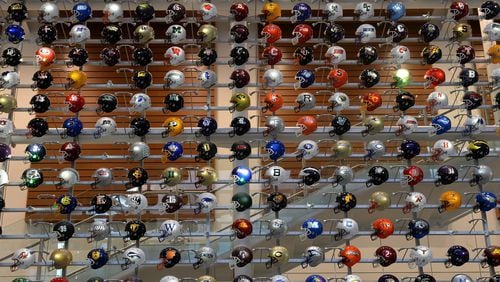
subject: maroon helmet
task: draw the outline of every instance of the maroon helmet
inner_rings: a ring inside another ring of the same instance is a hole
[[[230,13],[235,17],[233,18],[237,21],[241,21],[245,19],[248,16],[249,10],[248,6],[245,3],[241,2],[239,3],[233,3],[230,8]]]
[[[79,156],[81,152],[81,148],[79,144],[75,142],[66,142],[61,146],[60,151],[61,152],[64,159],[64,160],[69,161],[74,161],[79,158]]]
[[[251,250],[247,247],[242,246],[238,246],[233,249],[231,253],[231,257],[234,261],[234,264],[239,267],[242,267],[246,265],[251,262],[253,258],[253,254]]]
[[[375,254],[377,261],[377,263],[384,267],[386,267],[396,262],[397,258],[397,254],[396,250],[391,247],[387,246],[381,246],[376,250]]]
[[[237,24],[233,26],[230,31],[230,36],[232,40],[236,43],[242,43],[246,40],[247,40],[249,35],[249,31],[247,27],[245,25],[239,24]]]
[[[229,88],[234,88],[234,87],[238,88],[242,88],[246,86],[249,82],[250,80],[250,76],[248,72],[246,70],[242,69],[237,69],[233,71],[230,77],[231,80],[233,80],[233,82],[229,84]]]

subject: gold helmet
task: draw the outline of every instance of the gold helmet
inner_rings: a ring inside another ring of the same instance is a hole
[[[452,41],[456,41],[460,42],[463,41],[472,36],[472,32],[471,34],[472,29],[470,25],[469,24],[459,23],[453,27],[453,36],[451,39]]]
[[[262,12],[261,19],[261,20],[269,22],[271,22],[275,20],[280,17],[281,17],[281,9],[278,3],[270,2],[266,2],[268,3],[265,3],[261,11]]]
[[[198,170],[196,174],[196,176],[198,179],[198,181],[196,181],[195,186],[198,187],[202,185],[207,186],[209,186],[213,184],[213,183],[217,181],[217,173],[215,169],[207,166],[208,167],[203,167]]]
[[[200,282],[216,282],[216,279],[213,277],[209,275],[205,275],[201,276],[195,281]]]
[[[87,80],[87,76],[85,72],[78,70],[73,70],[68,73],[67,78],[68,84],[67,82],[66,88],[69,89],[79,89],[83,87],[86,84]]]
[[[154,29],[151,27],[147,25],[139,25],[134,31],[133,35],[135,41],[141,44],[145,44],[154,39],[155,35]]]
[[[285,264],[288,262],[289,258],[289,254],[288,249],[282,246],[275,246],[270,249],[268,257],[269,255],[270,260],[266,263],[266,267],[269,268],[273,265],[276,264],[276,265]]]
[[[452,211],[457,209],[460,208],[460,207],[462,203],[462,199],[461,194],[455,191],[450,190],[450,191],[443,192],[440,197],[440,202],[441,204],[438,210],[440,213],[444,211]]]
[[[382,117],[374,116],[370,116],[366,118],[365,118],[364,122],[363,122],[366,129],[362,131],[362,135],[365,136],[369,134],[372,135],[382,131],[384,128],[384,121]]]
[[[17,108],[17,101],[15,97],[8,95],[0,95],[0,112],[8,113],[12,112],[13,109]]]
[[[212,25],[208,24],[203,24],[205,25],[200,26],[197,33],[197,42],[205,44],[209,44],[215,40],[216,40],[217,36],[217,28]]]
[[[161,172],[161,177],[163,181],[163,185],[170,186],[174,186],[179,184],[182,180],[182,175],[181,170],[175,167],[169,167],[165,169],[164,169],[162,173]]]
[[[385,192],[381,191],[377,191],[377,192],[372,193],[369,199],[369,204],[368,213],[372,213],[376,210],[382,211],[383,210],[387,208],[391,205],[391,199],[389,194]]]
[[[50,259],[51,261],[52,259],[54,268],[59,269],[61,269],[67,267],[72,261],[72,254],[69,250],[62,248],[53,251],[50,255]]]
[[[338,140],[332,147],[333,154],[332,157],[338,159],[344,159],[349,157],[352,153],[352,146],[350,142],[345,140]]]
[[[167,118],[166,118],[162,125],[165,129],[164,133],[163,131],[162,133],[162,137],[166,137],[168,136],[173,137],[178,135],[182,133],[184,129],[184,125],[182,119],[177,117],[169,117]]]
[[[250,97],[249,95],[245,93],[239,92],[240,93],[235,93],[231,96],[230,103],[232,103],[232,106],[228,107],[230,112],[234,112],[235,110],[239,112],[243,111],[249,107],[250,105]]]
[[[487,53],[491,58],[491,62],[494,64],[499,64],[500,62],[500,45],[498,44],[494,44],[496,45],[493,45],[489,48]]]

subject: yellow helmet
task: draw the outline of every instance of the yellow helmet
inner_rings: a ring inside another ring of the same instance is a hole
[[[134,31],[133,36],[135,41],[141,44],[145,44],[154,39],[155,35],[154,29],[151,27],[147,25],[139,25]]]
[[[17,101],[15,97],[8,95],[0,95],[0,112],[8,113],[12,112],[13,109],[17,108]]]
[[[245,93],[239,92],[240,93],[235,93],[231,96],[230,103],[232,103],[232,106],[228,107],[230,112],[234,112],[235,110],[239,112],[243,111],[249,107],[250,105],[250,97],[249,95]]]
[[[196,177],[199,179],[195,182],[195,186],[198,187],[202,185],[206,186],[210,186],[211,185],[215,182],[217,181],[217,173],[215,169],[207,166],[208,167],[203,167],[197,170]]]
[[[494,64],[499,64],[500,62],[500,45],[498,44],[494,44],[496,45],[493,45],[489,48],[487,53],[491,58],[491,62]]]
[[[271,22],[275,20],[280,17],[281,17],[281,9],[278,3],[270,2],[266,2],[268,3],[265,3],[261,11],[264,15],[261,15],[261,19],[268,22]]]
[[[216,40],[217,36],[217,29],[215,26],[208,24],[203,24],[205,25],[200,26],[197,32],[197,42],[205,44],[209,44],[215,40]]]
[[[448,211],[452,211],[457,209],[460,208],[460,207],[462,203],[462,199],[461,194],[455,191],[450,190],[450,191],[443,192],[440,197],[440,201],[441,205],[438,209],[439,212]]]
[[[162,126],[166,128],[164,132],[162,132],[162,137],[166,137],[168,136],[173,137],[178,135],[182,133],[184,129],[184,125],[182,119],[181,119],[177,117],[167,117],[164,122]]]
[[[459,23],[453,27],[453,36],[451,40],[455,41],[459,41],[459,42],[463,41],[472,36],[472,32],[471,34],[472,29],[470,25],[469,24]]]
[[[195,281],[200,282],[216,282],[216,279],[213,277],[208,275],[205,275],[201,276]]]
[[[51,261],[52,259],[54,268],[59,269],[67,267],[72,261],[72,254],[69,250],[62,248],[53,251],[50,255],[50,259]]]
[[[282,246],[275,246],[271,248],[268,257],[269,255],[270,261],[266,262],[266,267],[269,268],[274,264],[280,265],[281,264],[286,264],[289,260],[289,254],[288,249]]]
[[[67,89],[79,89],[83,87],[86,84],[87,80],[87,76],[85,72],[78,70],[73,70],[68,73],[67,78],[68,83],[67,84]]]

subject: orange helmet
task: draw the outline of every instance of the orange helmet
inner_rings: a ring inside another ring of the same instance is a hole
[[[491,58],[491,62],[494,64],[499,64],[500,62],[500,45],[498,44],[494,44],[496,45],[493,45],[489,48],[487,53]]]
[[[165,129],[164,133],[163,131],[162,133],[162,137],[166,137],[168,136],[172,137],[178,135],[182,133],[184,129],[184,125],[182,119],[181,119],[177,117],[170,117],[166,118],[162,125]]]
[[[83,71],[77,70],[73,70],[68,73],[67,78],[68,84],[66,85],[67,89],[79,89],[83,87],[86,84],[87,80],[87,75]]]
[[[261,19],[264,21],[272,22],[281,16],[281,9],[278,3],[270,2],[266,2],[268,3],[265,3],[261,11],[262,12]]]
[[[271,44],[281,39],[282,37],[282,33],[281,29],[278,25],[272,24],[268,24],[261,30],[262,40],[266,43]]]
[[[360,250],[356,247],[352,245],[348,245],[343,249],[342,249],[339,255],[340,256],[342,260],[338,263],[339,267],[343,267],[345,265],[349,267],[353,266],[361,260],[361,254]]]
[[[393,221],[387,218],[379,218],[372,223],[372,229],[375,231],[371,234],[370,238],[375,241],[377,238],[384,239],[393,234],[395,229]]]
[[[304,135],[308,135],[316,131],[317,127],[317,121],[315,117],[308,115],[307,116],[303,116],[298,119],[296,126],[300,128],[296,131],[296,136]]]
[[[362,97],[361,101],[364,105],[363,108],[368,111],[372,111],[376,109],[382,105],[382,97],[380,94],[373,92],[369,92]]]
[[[266,106],[262,108],[262,112],[267,112],[268,110],[272,112],[276,111],[282,107],[284,102],[283,96],[279,93],[275,92],[268,92],[265,97],[264,101],[266,104]]]
[[[450,191],[443,192],[440,197],[440,201],[441,205],[438,209],[439,212],[450,211],[456,210],[457,209],[461,207],[462,201],[461,194],[455,191],[450,190]]]
[[[40,47],[36,52],[35,56],[37,64],[38,64],[45,67],[51,65],[55,60],[56,55],[54,50],[52,48],[46,47]]]
[[[339,88],[348,82],[348,75],[346,71],[342,69],[338,68],[335,68],[330,71],[328,75],[328,79],[332,81],[332,86],[335,88]]]

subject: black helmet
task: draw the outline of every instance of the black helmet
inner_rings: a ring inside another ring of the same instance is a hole
[[[249,55],[249,54],[248,50],[244,47],[240,46],[235,46],[230,52],[230,56],[231,58],[228,63],[230,66],[235,65],[239,66],[244,64],[248,61]]]
[[[302,178],[302,179],[298,184],[299,187],[306,185],[307,186],[311,186],[318,182],[319,181],[321,177],[320,172],[317,168],[313,167],[305,167],[299,172],[299,176],[303,177]]]
[[[153,53],[151,49],[150,48],[142,47],[138,47],[140,48],[135,48],[133,52],[133,58],[136,64],[140,65],[141,66],[145,66],[152,62],[153,60]]]
[[[135,168],[130,169],[128,173],[128,178],[129,182],[126,185],[126,187],[136,187],[144,185],[147,181],[148,179],[148,175],[147,171],[143,168],[139,167],[135,167]]]
[[[340,211],[347,212],[356,206],[357,200],[354,194],[353,194],[349,192],[343,192],[339,194],[338,193],[336,200],[336,202],[339,204],[334,208],[334,212],[337,213]]]
[[[70,64],[76,66],[83,66],[88,60],[88,53],[85,49],[76,47],[74,48],[72,48],[69,52],[68,57],[70,60]]]
[[[216,131],[218,127],[217,122],[214,118],[206,116],[199,119],[197,125],[200,129],[197,133],[196,131],[196,136],[198,137],[201,135],[205,136],[209,136],[216,132]]]
[[[195,161],[199,162],[201,158],[201,160],[209,161],[211,159],[217,154],[217,146],[212,142],[208,141],[204,141],[199,143],[196,150],[197,150],[198,154],[199,155],[195,156]]]
[[[27,18],[28,14],[28,12],[27,8],[24,3],[20,2],[15,2],[11,4],[10,4],[7,11],[8,13],[7,19],[13,21],[19,22],[20,23]]]
[[[117,64],[120,60],[120,52],[117,48],[111,47],[105,47],[100,53],[100,57],[105,64],[109,66],[113,66]]]
[[[108,93],[106,93],[99,96],[97,102],[98,106],[96,110],[98,114],[105,113],[109,113],[115,110],[118,102],[116,96],[113,96],[115,95]]]
[[[334,128],[328,132],[330,136],[338,135],[342,135],[349,131],[351,127],[350,121],[347,117],[340,115],[338,115],[333,118],[331,122],[331,126]]]
[[[52,84],[53,78],[50,72],[49,71],[39,70],[34,73],[32,79],[34,83],[31,88],[41,89],[45,89],[49,88]]]
[[[303,47],[298,47],[294,52],[293,56],[294,56],[300,65],[306,65],[314,60],[314,51],[311,47],[305,46],[301,46]]]
[[[135,20],[141,22],[147,22],[154,18],[155,13],[155,9],[154,8],[151,4],[147,3],[141,3],[136,7],[135,12]]]
[[[104,194],[99,194],[95,196],[94,196],[91,201],[91,205],[93,206],[95,213],[99,214],[106,213],[112,207],[113,203],[112,198]]]
[[[394,111],[405,111],[409,109],[415,105],[415,99],[414,95],[408,92],[404,91],[399,93],[396,97],[395,102],[396,100],[396,104],[393,108]]]
[[[134,86],[140,89],[144,89],[150,86],[152,82],[152,75],[149,71],[141,70],[139,71],[135,71],[133,75],[132,80],[134,84]]]
[[[230,151],[234,153],[228,157],[230,161],[238,160],[242,160],[248,157],[251,153],[251,148],[250,144],[244,141],[237,141],[232,144]]]
[[[130,123],[130,128],[134,129],[133,130],[133,134],[134,134],[141,137],[146,135],[149,131],[150,127],[150,123],[146,118],[142,117],[135,117]]]
[[[359,76],[361,83],[360,83],[363,87],[370,88],[376,85],[380,80],[380,76],[378,72],[374,69],[366,69],[362,71],[362,72]]]
[[[378,53],[376,48],[371,46],[364,46],[359,49],[359,50],[357,54],[358,60],[358,62],[363,64],[364,65],[368,65],[376,61],[378,57]]]
[[[374,166],[370,168],[368,173],[369,179],[366,183],[366,186],[369,187],[373,185],[380,185],[384,183],[388,180],[389,176],[389,172],[388,171],[385,167],[381,166]]]
[[[231,122],[230,126],[234,129],[233,130],[229,132],[229,136],[232,137],[236,135],[240,136],[243,135],[249,131],[251,127],[251,124],[247,117],[235,117]]]
[[[421,53],[421,56],[424,64],[433,64],[440,60],[442,57],[442,51],[438,46],[434,45],[425,46]]]
[[[127,223],[125,227],[125,231],[127,234],[123,239],[125,240],[123,241],[134,240],[138,240],[145,235],[146,231],[146,227],[144,223],[142,221],[138,220],[134,220],[127,222]]]
[[[434,182],[436,186],[444,185],[448,185],[454,183],[458,178],[458,171],[454,166],[448,165],[444,165],[437,169],[437,171],[438,179]]]
[[[217,52],[213,49],[209,47],[202,47],[199,52],[198,55],[198,56],[200,59],[200,63],[205,66],[209,66],[216,62],[217,58]]]
[[[275,211],[279,211],[287,206],[287,196],[280,192],[273,192],[267,197],[267,201],[271,210],[277,212]]]
[[[439,27],[437,25],[430,23],[424,23],[420,28],[418,32],[421,38],[424,42],[430,42],[439,37],[440,31]]]
[[[184,106],[184,99],[182,95],[175,93],[170,93],[165,96],[164,101],[164,105],[163,112],[166,113],[170,111],[171,112],[176,112],[183,108]]]
[[[53,43],[57,38],[57,31],[53,25],[49,24],[44,24],[39,27],[38,32],[37,31],[38,37],[37,42],[49,45]]]
[[[17,66],[22,60],[22,54],[20,50],[16,48],[12,47],[7,47],[9,48],[4,49],[2,53],[2,57],[1,64],[2,66],[6,65],[11,66]]]
[[[122,38],[122,32],[119,26],[114,24],[105,25],[101,32],[101,36],[103,37],[103,41],[110,44],[114,44],[121,40]]]
[[[53,232],[56,232],[58,241],[66,241],[70,239],[73,235],[75,231],[75,227],[74,226],[71,222],[67,221],[60,221],[53,226]]]
[[[324,32],[324,37],[325,41],[330,42],[328,43],[334,44],[343,39],[345,35],[345,29],[341,26],[337,24],[334,23],[330,23],[326,28]]]

